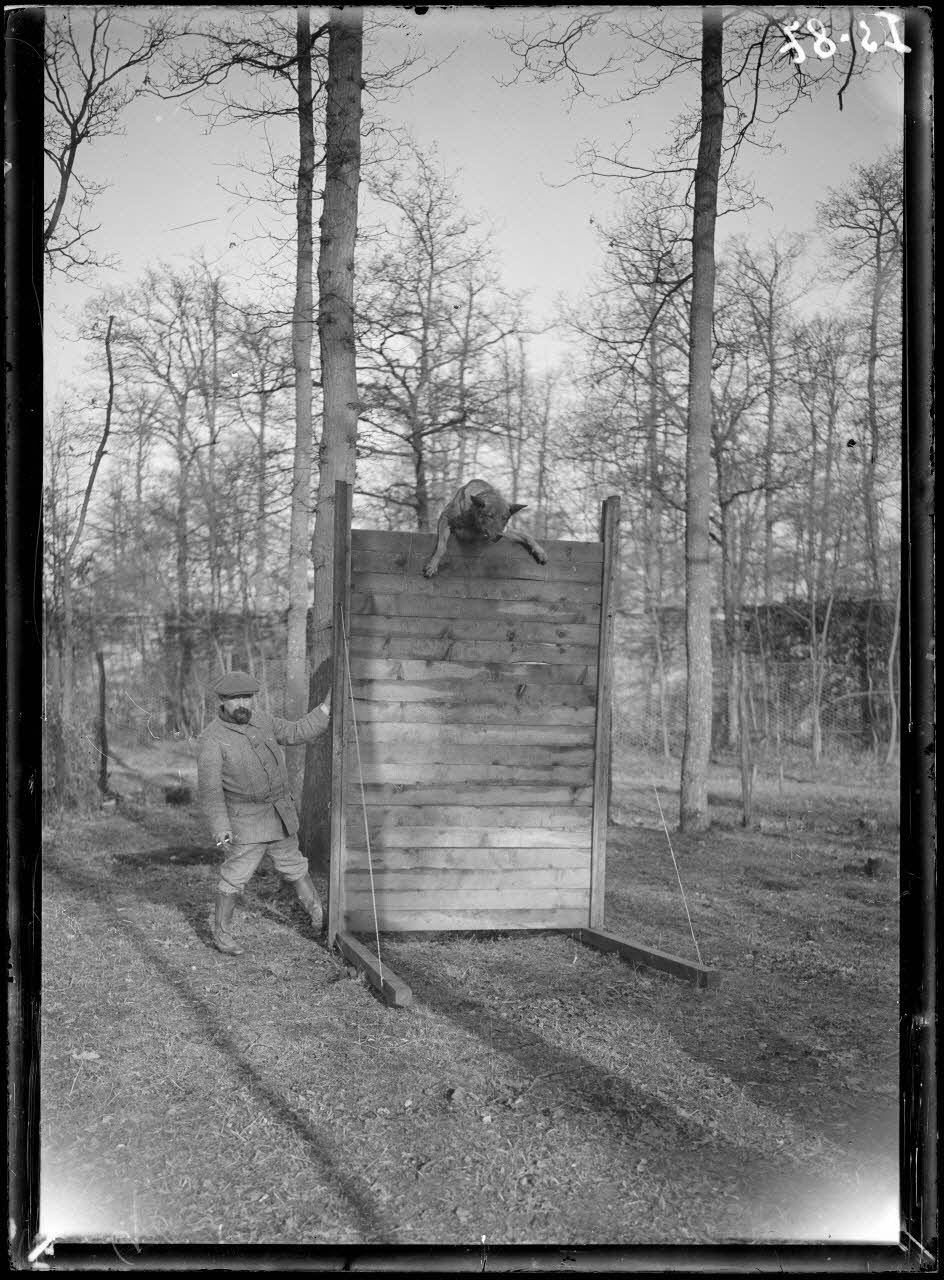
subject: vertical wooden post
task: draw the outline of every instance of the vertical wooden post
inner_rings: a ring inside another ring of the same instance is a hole
[[[596,718],[593,780],[593,810],[591,836],[589,927],[600,929],[604,922],[605,872],[610,780],[611,701],[612,689],[612,627],[615,598],[614,588],[618,565],[620,501],[616,495],[604,501],[601,522],[601,538],[603,545],[600,632],[597,669]]]
[[[103,651],[96,651],[96,658],[99,674],[99,780],[99,789],[103,796],[108,793],[108,749],[106,719],[106,677]]]
[[[344,634],[349,631],[350,599],[352,488],[350,483],[338,480],[335,490],[334,566],[333,573],[333,645],[332,668],[330,846],[327,941],[330,949],[343,926],[344,908],[343,896],[346,837],[344,802],[345,734],[348,694]]]

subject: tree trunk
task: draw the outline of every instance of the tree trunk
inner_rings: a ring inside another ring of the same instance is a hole
[[[268,538],[267,533],[266,436],[268,401],[268,393],[261,388],[259,394],[259,431],[257,444],[256,511],[256,521],[254,559],[254,568],[252,576],[252,596],[256,613],[259,617],[267,611],[270,601],[266,567]]]
[[[723,629],[722,666],[725,694],[724,746],[733,750],[738,744],[739,720],[738,701],[739,677],[737,667],[737,638],[738,622],[734,583],[734,573],[731,522],[731,503],[722,501],[720,510],[721,576],[721,586],[723,613]],[[719,462],[718,472],[719,494],[721,490],[721,470]],[[720,458],[723,446],[719,446],[717,452]]]
[[[753,824],[753,785],[754,777],[752,752],[750,719],[748,709],[748,683],[746,657],[741,649],[736,658],[736,680],[738,692],[737,701],[740,769],[742,800],[742,825],[749,829]]]
[[[313,186],[315,164],[311,56],[310,16],[308,6],[300,6],[297,13],[296,42],[298,65],[297,105],[299,128],[299,159],[296,202],[296,281],[292,328],[296,428],[294,454],[290,530],[286,676],[284,715],[291,719],[302,717],[308,710],[308,684],[307,624],[309,603],[309,548],[313,450],[311,349],[313,338],[313,243],[312,220]],[[304,764],[304,747],[294,747],[285,752],[293,793],[300,795]]]
[[[816,617],[815,600],[811,611],[813,638],[813,645],[811,650],[812,662],[812,698],[811,709],[812,731],[811,751],[813,764],[819,765],[822,755],[822,696],[825,677],[829,627],[834,600],[834,593],[830,591],[821,634],[817,638],[816,631]]]
[[[189,554],[189,517],[188,465],[186,454],[186,398],[178,407],[177,435],[176,440],[178,457],[177,502],[175,531],[176,549],[176,630],[175,678],[172,685],[174,696],[169,728],[173,731],[186,724],[188,718],[187,709],[188,693],[193,661],[193,643],[190,601]]]
[[[99,779],[98,783],[101,794],[105,796],[108,791],[108,750],[106,716],[106,678],[104,658],[104,653],[100,650],[95,653],[99,674]]]
[[[879,321],[882,299],[882,282],[883,270],[882,257],[883,239],[881,229],[875,239],[873,270],[874,277],[871,295],[868,340],[866,396],[869,438],[863,449],[865,467],[863,479],[867,549],[872,592],[876,598],[881,598],[881,578],[879,560],[878,506],[875,491],[875,479],[879,450],[879,428],[876,383],[876,368],[879,355]]]
[[[901,585],[900,580],[896,597],[895,611],[892,638],[889,650],[887,666],[887,676],[890,716],[889,739],[885,762],[888,766],[892,763],[897,743],[898,719],[898,705],[895,686],[895,655],[900,633],[901,603]]]
[[[769,344],[768,357],[768,379],[766,399],[766,440],[764,470],[764,603],[770,605],[772,601],[773,559],[773,528],[774,522],[773,499],[773,452],[775,436],[776,400],[779,372],[777,363],[776,310],[774,303],[774,285],[770,282],[768,297],[768,326],[766,339]]]
[[[318,273],[319,289],[318,329],[320,341],[323,395],[323,431],[320,450],[319,490],[312,548],[314,567],[314,623],[311,646],[310,705],[321,701],[331,685],[335,486],[339,479],[354,485],[359,410],[354,327],[354,263],[360,171],[363,19],[360,7],[330,10],[326,115],[326,170]],[[329,857],[330,739],[325,733],[307,751],[303,805],[303,839],[308,857],[325,870]]]
[[[711,390],[712,330],[715,277],[714,245],[724,108],[722,73],[722,11],[713,7],[702,10],[702,118],[694,197],[688,425],[686,460],[686,541],[685,546],[687,666],[686,723],[680,786],[680,824],[683,831],[704,830],[709,824],[707,781],[712,729],[711,577],[709,533],[712,415]]]

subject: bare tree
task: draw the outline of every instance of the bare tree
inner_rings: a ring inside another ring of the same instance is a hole
[[[775,519],[777,440],[779,397],[783,381],[782,370],[788,358],[787,337],[791,306],[799,295],[800,287],[791,288],[795,266],[801,246],[799,235],[782,238],[772,238],[763,249],[752,249],[744,240],[735,245],[732,280],[751,318],[765,373],[765,453],[764,484],[763,595],[765,603],[771,603],[773,582],[773,531]]]
[[[823,747],[822,719],[830,627],[849,520],[849,485],[843,485],[840,435],[845,414],[851,361],[848,324],[819,316],[793,333],[797,357],[794,385],[808,425],[807,478],[797,521],[804,579],[809,653],[811,704],[811,748],[813,763],[819,763]]]
[[[324,203],[320,229],[318,329],[322,366],[323,427],[319,451],[319,488],[311,557],[314,567],[313,623],[310,653],[311,699],[318,702],[330,688],[333,629],[333,588],[335,486],[338,479],[354,483],[359,412],[354,324],[354,285],[361,151],[363,12],[356,8],[330,9],[325,124],[326,135]],[[307,754],[303,800],[305,843],[310,855],[325,865],[328,853],[328,792],[324,786],[327,734]]]
[[[705,8],[702,13],[701,96],[701,132],[694,184],[694,198],[687,452],[686,457],[686,636],[687,670],[685,732],[681,772],[680,823],[682,830],[702,830],[709,824],[707,784],[712,732],[712,667],[711,622],[712,589],[709,548],[709,522],[711,509],[710,460],[713,419],[711,389],[715,270],[714,245],[725,104],[722,66],[723,32],[720,9]]]
[[[255,481],[253,504],[255,513],[253,566],[248,587],[253,606],[262,611],[272,605],[275,582],[269,565],[270,521],[276,510],[291,509],[290,478],[283,479],[279,456],[287,449],[283,427],[289,416],[285,409],[285,393],[294,389],[295,380],[287,340],[287,324],[284,316],[261,314],[257,306],[233,305],[232,320],[236,327],[234,357],[238,387],[237,410],[241,424],[253,441],[253,457],[249,466]]]
[[[107,374],[107,396],[102,430],[93,454],[80,505],[71,532],[67,526],[69,498],[62,485],[68,482],[68,467],[63,467],[66,442],[63,432],[53,444],[54,453],[49,471],[47,502],[54,541],[59,541],[59,555],[53,555],[53,595],[59,597],[55,625],[59,657],[58,728],[53,755],[56,795],[66,801],[71,795],[70,775],[73,763],[70,759],[70,739],[73,733],[75,681],[74,670],[74,582],[77,553],[85,528],[93,492],[111,432],[115,393],[115,381],[112,354],[112,330],[114,317],[108,316],[103,339]]]
[[[363,449],[367,458],[383,457],[387,470],[387,501],[412,510],[419,530],[429,529],[435,502],[470,462],[480,440],[502,430],[498,421],[501,396],[500,362],[504,341],[523,328],[516,307],[499,289],[483,232],[459,205],[451,178],[440,170],[435,160],[413,149],[410,165],[399,163],[374,183],[374,193],[389,213],[376,251],[367,258],[358,307],[364,411]],[[389,484],[390,463],[394,463],[397,484]]]
[[[626,538],[637,543],[637,553],[628,558],[627,571],[637,567],[642,581],[638,593],[649,628],[652,671],[645,684],[645,719],[651,718],[653,691],[657,699],[663,754],[671,757],[666,678],[665,608],[679,599],[671,567],[682,558],[680,518],[684,511],[684,445],[686,422],[690,265],[688,247],[673,194],[666,183],[641,183],[613,225],[599,227],[605,255],[601,278],[579,309],[568,317],[568,325],[581,340],[588,354],[580,379],[583,411],[578,417],[575,455],[605,455],[613,466],[611,482],[627,496]]]
[[[140,22],[125,6],[69,7],[47,9],[44,62],[46,115],[44,148],[53,176],[44,213],[43,246],[49,268],[73,275],[105,264],[88,242],[98,228],[86,225],[86,216],[103,186],[83,177],[78,164],[81,152],[97,138],[121,133],[121,112],[147,89],[149,67],[175,37],[175,23],[166,15],[150,16]]]
[[[231,375],[227,357],[221,357],[226,302],[220,277],[202,260],[185,273],[163,267],[150,269],[138,286],[106,297],[90,307],[93,317],[105,302],[116,314],[114,345],[123,378],[157,397],[148,419],[151,431],[170,446],[173,463],[171,499],[174,552],[174,625],[178,638],[170,712],[176,724],[191,725],[196,707],[194,684],[194,603],[202,583],[204,607],[209,614],[220,607],[222,540],[219,527],[219,498],[216,471],[220,437],[237,415],[230,403],[222,413],[222,403]],[[194,537],[205,541],[201,554],[194,555]]]
[[[882,594],[882,581],[879,528],[879,504],[876,479],[883,451],[891,446],[889,423],[897,437],[900,396],[889,405],[889,388],[881,386],[878,375],[879,363],[893,361],[896,380],[900,361],[900,329],[898,321],[902,259],[902,229],[904,209],[902,157],[899,151],[889,151],[875,163],[857,167],[850,183],[819,206],[819,224],[835,233],[842,273],[848,278],[864,279],[866,299],[866,354],[865,439],[862,444],[864,516],[872,592],[879,598]]]
[[[714,234],[720,184],[724,182],[729,204],[747,205],[752,198],[739,182],[734,165],[743,142],[768,143],[777,119],[798,98],[811,96],[817,82],[839,83],[839,107],[852,75],[861,73],[852,45],[833,60],[809,59],[796,38],[794,60],[784,57],[787,13],[754,9],[723,14],[719,8],[703,8],[700,56],[691,47],[691,15],[689,11],[662,10],[627,16],[616,6],[539,19],[541,30],[526,30],[512,44],[524,70],[540,80],[563,74],[577,94],[596,84],[603,88],[622,72],[626,57],[633,58],[632,88],[617,90],[616,97],[634,99],[701,65],[700,111],[681,115],[658,167],[641,165],[632,153],[631,139],[612,156],[603,156],[591,142],[580,159],[585,172],[626,182],[659,173],[691,174],[693,280],[692,284],[688,416],[689,436],[686,469],[686,638],[688,653],[686,733],[681,772],[680,819],[683,830],[698,830],[708,826],[707,777],[711,732],[711,650],[710,617],[712,590],[708,522],[712,504],[709,490],[711,329],[714,281]],[[693,164],[691,151],[698,137],[698,155]],[[726,109],[731,124],[724,130]]]
[[[311,521],[313,446],[312,381],[313,302],[313,196],[316,165],[312,73],[312,39],[308,5],[298,7],[296,36],[297,104],[299,140],[296,204],[296,262],[295,293],[292,320],[292,349],[295,385],[295,444],[292,489],[287,640],[285,715],[295,719],[306,713],[309,681],[307,627],[309,604],[309,544]],[[300,793],[304,764],[304,749],[298,748],[289,751],[287,761],[296,794]]]

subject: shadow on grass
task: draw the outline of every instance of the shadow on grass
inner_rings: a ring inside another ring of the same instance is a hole
[[[514,1061],[533,1077],[551,1081],[556,1102],[598,1114],[610,1132],[633,1141],[652,1142],[684,1153],[702,1138],[681,1121],[672,1107],[631,1084],[622,1075],[611,1072],[527,1026],[513,1015],[504,1015],[483,1000],[469,995],[467,987],[430,976],[429,971],[400,952],[394,962],[396,970],[412,987],[415,996],[437,1014]],[[745,1152],[719,1139],[712,1144],[719,1166],[734,1170],[745,1162]],[[596,1002],[590,995],[586,1007],[594,1012],[613,1013],[603,1002]],[[553,975],[546,974],[549,989],[553,985]],[[627,982],[631,982],[631,971],[627,971]]]
[[[113,861],[119,866],[140,869],[145,867],[178,865],[183,866],[214,865],[219,860],[215,850],[202,846],[177,844],[154,850],[134,850],[112,854]]]
[[[246,1062],[214,1008],[195,994],[187,982],[181,978],[165,955],[153,945],[144,930],[121,915],[101,892],[100,882],[71,868],[47,865],[47,873],[82,896],[95,896],[101,904],[110,910],[111,922],[117,930],[133,941],[135,947],[174,992],[188,1004],[205,1028],[207,1040],[228,1058],[231,1067],[257,1100],[266,1106],[280,1122],[294,1131],[302,1141],[307,1157],[338,1190],[350,1207],[364,1243],[383,1243],[395,1240],[396,1224],[389,1222],[377,1208],[369,1186],[359,1177],[346,1171],[352,1160],[352,1153],[339,1150],[324,1133],[316,1129]],[[132,887],[142,898],[148,896],[134,885],[121,885],[122,890]]]

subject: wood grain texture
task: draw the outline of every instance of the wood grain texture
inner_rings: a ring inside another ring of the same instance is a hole
[[[380,832],[395,833],[404,828],[435,826],[452,831],[458,840],[476,843],[478,831],[506,830],[509,825],[522,828],[531,827],[547,832],[556,831],[578,832],[589,840],[591,817],[590,806],[494,806],[489,811],[473,805],[458,803],[443,805],[428,805],[408,807],[391,807],[384,805],[368,805],[367,811],[369,827],[372,835]],[[363,820],[359,795],[355,801],[348,800],[348,828],[353,831],[355,819]]]
[[[563,623],[556,620],[536,619],[533,615],[517,619],[497,619],[490,610],[490,617],[477,619],[430,617],[427,613],[404,616],[395,614],[352,614],[350,624],[351,637],[359,638],[376,635],[389,639],[402,637],[474,642],[483,641],[504,644],[524,643],[559,646],[573,645],[588,648],[595,654],[599,640],[599,625]]]
[[[618,570],[619,525],[620,509],[619,499],[611,496],[603,505],[601,524],[601,539],[603,547],[603,572],[601,588],[601,621],[598,658],[596,703],[597,715],[593,772],[594,812],[593,820],[590,924],[602,927],[604,917],[606,844],[609,812],[612,680],[613,676],[612,647],[613,616],[615,605],[615,577]]]
[[[490,703],[515,702],[533,685],[584,686],[592,702],[595,697],[596,653],[591,664],[583,662],[571,664],[560,663],[469,660],[462,662],[445,659],[370,656],[352,654],[351,667],[355,698],[373,698],[377,690],[364,688],[364,682],[369,681],[374,684],[392,681],[405,685],[418,684],[433,695],[441,692],[450,682],[458,695],[466,697],[470,694],[485,697]]]
[[[461,786],[423,781],[411,783],[391,783],[369,784],[365,786],[365,798],[368,805],[387,807],[443,805],[461,798],[464,805],[492,808],[499,807],[549,805],[558,806],[569,805],[584,808],[592,803],[592,786],[586,786],[539,783],[517,784],[468,781]],[[346,793],[350,799],[360,800],[360,789]],[[357,787],[356,777],[351,785]]]
[[[385,1002],[392,1007],[406,1007],[412,1003],[412,991],[408,984],[377,956],[349,932],[343,931],[338,934],[334,940],[337,947],[344,957],[362,973],[374,988],[380,992]],[[361,927],[372,930],[374,921],[372,912],[370,921]]]
[[[598,582],[602,557],[601,550],[596,544],[559,541],[546,543],[547,563],[540,566],[521,546],[505,541],[494,543],[461,543],[452,537],[436,578],[457,580],[498,579],[507,582],[519,579],[561,583]],[[423,569],[435,546],[435,535],[411,534],[379,534],[373,531],[353,530],[352,535],[352,572],[356,575],[363,573],[400,573],[407,577],[436,582],[423,577]]]
[[[715,987],[720,984],[721,976],[719,971],[654,948],[635,943],[630,940],[596,928],[581,928],[576,931],[575,935],[579,941],[600,951],[616,953],[632,963],[658,969],[695,982],[698,987]]]
[[[380,930],[384,932],[564,929],[581,927],[587,920],[587,905],[573,908],[508,909],[464,910],[454,908],[417,911],[403,910],[384,901],[378,905],[378,922]],[[374,919],[372,909],[369,905],[350,910],[347,919],[347,926],[350,930],[368,932],[374,929]]]
[[[396,846],[377,845],[372,840],[369,855],[365,843],[356,843],[352,840],[347,851],[346,874],[350,876],[356,871],[410,871],[423,870],[428,873],[437,873],[444,870],[487,870],[492,877],[492,884],[506,884],[504,878],[496,879],[496,873],[507,874],[527,870],[536,884],[539,872],[580,868],[583,886],[588,883],[590,860],[589,842],[554,845],[515,846],[503,843],[475,846],[457,846],[448,844]]]
[[[511,787],[556,784],[579,787],[590,785],[587,767],[562,764],[531,767],[528,761],[518,762],[507,766],[499,763],[468,764],[462,763],[425,765],[420,773],[413,764],[395,761],[381,761],[361,758],[361,775],[365,785],[425,786],[450,784],[453,788],[453,793],[471,783],[495,787]]]
[[[595,781],[599,798],[599,748],[606,727],[599,716],[601,629],[613,612],[603,597],[610,544],[557,541],[545,544],[549,563],[541,567],[516,544],[459,544],[452,538],[437,576],[426,580],[422,571],[434,547],[434,536],[354,530],[351,535],[349,621],[351,678],[360,752],[358,763],[348,734],[344,750],[345,928],[374,930],[374,892],[381,930],[412,930],[586,927],[590,922]]]
[[[509,723],[465,723],[435,722],[423,724],[366,720],[359,725],[359,739],[379,749],[384,745],[406,746],[414,743],[436,748],[450,744],[497,747],[508,745],[521,749],[535,747],[554,749],[570,747],[594,748],[594,726],[590,724],[578,725],[561,725]]]
[[[388,890],[378,899],[378,911],[382,902],[384,906],[401,912],[412,911],[419,913],[429,910],[461,909],[465,911],[555,909],[575,909],[589,906],[589,890],[586,885],[577,888],[557,887],[527,887],[519,889],[485,888],[462,890],[447,882],[442,888],[424,888],[400,891]],[[346,899],[346,910],[353,911],[370,909],[371,903],[369,890],[366,885],[356,891],[350,889]]]
[[[492,727],[515,726],[593,727],[596,719],[592,697],[579,699],[580,705],[563,706],[550,705],[534,696],[517,700],[512,704],[498,700],[473,703],[465,699],[422,702],[416,699],[408,700],[367,701],[365,696],[358,697],[356,704],[359,725],[373,722],[400,725],[487,725]]]
[[[551,713],[556,707],[571,708],[593,708],[595,704],[595,687],[581,681],[568,685],[530,676],[521,680],[492,680],[484,678],[464,680],[454,678],[418,680],[403,678],[365,680],[352,670],[352,677],[355,702],[415,702],[427,704],[453,704],[460,713],[464,705],[493,707],[501,713],[495,718],[500,719],[516,707]]]
[[[355,580],[351,598],[352,630],[358,632],[368,619],[376,618],[392,620],[409,617],[427,619],[431,624],[443,620],[483,623],[493,627],[519,625],[599,627],[598,593],[582,589],[580,602],[565,593],[558,593],[554,599],[505,599],[498,596],[450,594],[428,590],[424,593],[415,593],[407,587],[387,592],[360,590],[358,584],[364,576],[360,574]],[[540,618],[536,619],[536,604],[540,610]]]
[[[498,825],[478,825],[462,829],[455,826],[442,826],[415,824],[394,826],[371,822],[369,809],[366,836],[362,812],[350,806],[347,819],[348,851],[365,848],[368,840],[373,851],[440,849],[444,852],[455,849],[476,851],[482,849],[515,851],[503,855],[506,860],[516,862],[531,850],[584,850],[589,857],[590,845],[590,827],[579,830],[532,825],[520,825],[511,821]]]
[[[546,581],[542,578],[537,579],[451,578],[443,575],[443,571],[433,579],[415,578],[412,573],[379,573],[362,570],[352,577],[352,592],[374,594],[407,592],[439,599],[467,598],[498,602],[508,602],[548,607],[580,608],[587,605],[599,608],[600,588],[598,577],[572,582]]]
[[[460,866],[431,865],[425,860],[414,866],[393,867],[371,861],[370,865],[349,867],[347,874],[347,899],[353,907],[359,900],[358,895],[370,895],[371,889],[386,902],[395,905],[409,897],[422,904],[433,906],[444,901],[459,907],[467,901],[489,906],[501,902],[513,907],[516,891],[523,890],[532,896],[532,904],[537,905],[542,895],[555,896],[572,890],[584,896],[587,892],[587,866],[522,866],[498,869],[490,865]]]
[[[361,635],[352,635],[350,642],[351,655],[370,657],[420,659],[458,663],[489,664],[578,664],[586,668],[597,661],[597,647],[553,641],[544,643],[514,640],[468,640],[456,635],[436,636],[382,635]]]
[[[524,766],[531,770],[557,770],[560,766],[583,767],[580,780],[592,781],[594,757],[593,746],[584,745],[530,745],[525,749],[512,741],[494,742],[478,739],[471,741],[448,741],[405,736],[403,741],[375,741],[367,726],[358,733],[362,761],[375,765],[419,766],[416,772],[417,781],[433,775],[426,771],[447,766],[470,766],[491,765],[505,771],[509,778]]]
[[[355,528],[350,531],[356,566],[363,554],[377,553],[401,555],[412,552],[422,568],[435,546],[436,534],[413,531],[389,531]],[[521,547],[504,540],[491,544],[478,542],[462,543],[451,536],[449,549],[458,555],[475,559],[486,553],[495,556],[499,562],[513,565],[522,557],[528,562],[531,558]],[[560,560],[578,559],[599,563],[603,559],[598,543],[575,540],[561,539],[542,542],[549,558],[552,550]]]

